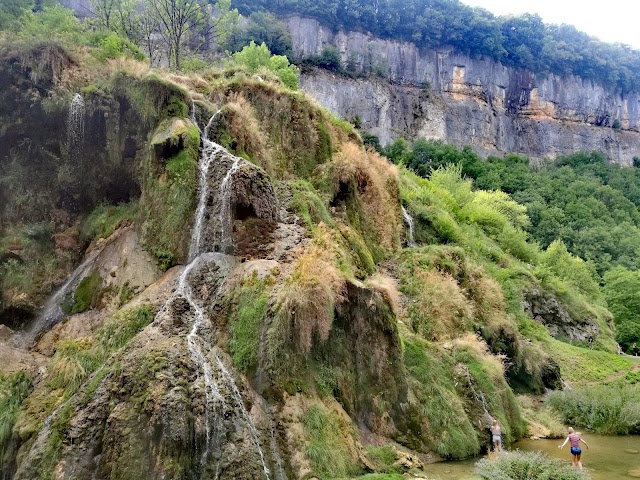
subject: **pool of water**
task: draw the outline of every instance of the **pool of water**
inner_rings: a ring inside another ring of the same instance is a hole
[[[582,435],[589,445],[590,449],[583,448],[582,462],[593,480],[610,480],[640,478],[640,436],[606,436],[586,433]],[[442,462],[435,464],[427,465],[425,469],[430,479],[439,480],[466,480],[479,478],[474,475],[474,465],[478,458],[469,460],[450,462]],[[570,465],[571,459],[568,444],[561,451],[558,447],[564,439],[548,440],[537,440],[523,439],[512,446],[511,449],[519,449],[525,451],[541,451],[551,456],[565,461]]]

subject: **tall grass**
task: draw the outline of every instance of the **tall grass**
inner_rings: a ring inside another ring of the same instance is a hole
[[[328,479],[343,478],[358,473],[358,469],[349,453],[345,437],[351,433],[343,431],[350,426],[342,425],[336,414],[319,405],[312,405],[307,411],[303,419],[304,429],[308,442],[305,454],[310,461],[316,474],[322,479]]]
[[[581,387],[570,390],[553,392],[549,397],[548,402],[550,406],[560,414],[566,424],[585,427],[597,433],[623,435],[640,433],[640,386],[636,385],[610,384]]]
[[[451,361],[446,359],[445,354],[433,345],[418,339],[412,340],[405,338],[403,342],[404,350],[404,361],[410,382],[420,406],[419,411],[426,421],[427,429],[424,433],[425,440],[427,440],[431,449],[442,456],[450,458],[464,458],[477,453],[480,449],[479,439],[472,423],[465,412],[464,405],[457,393],[454,381],[453,366]]]
[[[63,340],[56,345],[56,352],[51,360],[49,382],[50,388],[55,389],[62,388],[65,392],[65,396],[71,395],[81,386],[91,373],[102,367],[110,354],[124,346],[153,319],[153,309],[147,305],[123,312],[118,312],[105,323],[97,332],[97,339]]]
[[[501,453],[494,459],[484,458],[476,463],[476,473],[484,480],[539,480],[543,479],[564,480],[587,480],[591,478],[584,471],[573,468],[565,462],[551,458],[539,452],[522,452],[516,451]]]
[[[81,228],[81,235],[84,240],[89,241],[100,238],[108,238],[116,229],[125,224],[132,221],[136,214],[137,210],[137,202],[116,205],[110,205],[102,204],[95,208],[82,223]]]
[[[22,402],[30,392],[32,384],[31,377],[25,371],[9,374],[0,374],[0,459],[2,459],[4,447],[6,443],[11,437],[13,426],[15,422]]]

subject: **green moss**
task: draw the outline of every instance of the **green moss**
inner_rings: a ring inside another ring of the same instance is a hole
[[[320,197],[313,187],[308,181],[302,180],[297,180],[289,183],[292,196],[291,203],[291,207],[303,220],[309,229],[313,231],[316,225],[322,222],[328,225],[333,225],[334,223],[329,213],[325,202]]]
[[[189,228],[196,202],[198,161],[199,133],[194,125],[189,121],[180,119],[169,119],[159,126],[152,140],[153,150],[158,158],[152,158],[151,152],[145,163],[145,176],[143,200],[140,205],[140,215],[142,219],[142,236],[144,244],[156,258],[161,269],[165,270],[180,260],[189,235]],[[164,160],[161,155],[176,148],[181,150]]]
[[[453,382],[454,376],[452,363],[433,345],[417,339],[409,340],[406,336],[403,340],[404,350],[404,362],[410,381],[420,405],[419,410],[420,415],[426,418],[429,427],[426,433],[431,448],[440,455],[451,458],[463,458],[476,454],[480,449],[479,439],[472,423],[465,412],[464,406],[459,397]]]
[[[231,336],[229,345],[233,358],[233,366],[244,372],[249,372],[257,366],[261,332],[267,316],[269,306],[268,297],[267,280],[257,280],[254,276],[244,283],[234,294],[234,308],[229,318],[229,325]]]
[[[491,371],[490,367],[470,351],[464,349],[455,352],[455,360],[467,366],[473,385],[465,385],[461,390],[468,394],[471,388],[471,396],[481,395],[487,405],[488,412],[499,420],[503,432],[504,443],[509,444],[523,436],[525,432],[525,423],[521,413],[518,401],[503,376],[502,371]]]
[[[95,268],[91,273],[80,281],[74,293],[73,299],[73,303],[70,309],[69,313],[74,314],[81,313],[91,308],[96,308],[101,300],[103,291],[102,286],[102,279],[98,271]]]
[[[347,243],[348,250],[351,255],[353,264],[355,265],[356,269],[355,273],[357,278],[364,278],[374,273],[376,269],[376,264],[372,254],[367,245],[356,231],[346,228],[339,229]]]
[[[320,405],[312,405],[307,411],[303,419],[304,431],[308,441],[305,455],[310,461],[316,474],[322,479],[329,479],[342,478],[356,474],[358,469],[349,454],[343,435],[345,435],[344,429],[336,415]]]

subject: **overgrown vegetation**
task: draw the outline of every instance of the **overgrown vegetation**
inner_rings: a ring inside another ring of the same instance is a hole
[[[626,385],[622,383],[611,383],[606,385],[585,386],[568,390],[553,392],[548,399],[549,405],[560,414],[566,424],[586,428],[596,433],[614,435],[624,435],[640,433],[640,387],[636,385]]]
[[[494,459],[485,458],[476,463],[476,472],[483,480],[538,480],[544,478],[559,480],[586,480],[590,478],[586,472],[572,467],[565,462],[551,458],[539,452],[522,452],[516,451],[501,453]]]
[[[307,411],[303,419],[304,429],[308,444],[304,453],[314,467],[314,472],[322,479],[342,478],[359,473],[359,469],[350,454],[346,436],[350,435],[349,430],[337,416],[334,412],[321,405],[312,405]]]
[[[4,461],[6,446],[12,435],[12,430],[22,403],[31,391],[32,383],[31,376],[27,373],[23,371],[10,374],[0,374],[0,461]]]
[[[105,366],[105,362],[111,354],[124,346],[139,332],[152,321],[154,312],[151,306],[145,305],[133,309],[117,312],[97,331],[95,339],[63,340],[56,345],[56,351],[51,361],[50,368],[49,385],[51,389],[63,389],[65,398],[76,392],[77,390],[93,372]]]
[[[490,190],[492,196],[501,196],[504,191],[525,208],[530,221],[519,225],[546,250],[536,253],[536,248],[513,245],[509,250],[523,260],[536,266],[532,272],[547,289],[551,290],[576,312],[586,312],[584,298],[595,304],[588,316],[597,317],[599,324],[606,323],[607,314],[596,306],[606,300],[613,313],[618,331],[617,340],[626,349],[635,341],[640,340],[640,309],[632,297],[638,268],[636,251],[640,251],[640,176],[638,169],[609,164],[601,153],[580,153],[558,159],[549,165],[534,170],[526,158],[510,154],[503,158],[490,157],[485,161],[467,148],[461,150],[439,142],[421,140],[410,146],[400,139],[383,151],[394,161],[406,165],[421,176],[438,179],[445,165],[458,165],[461,175],[474,179],[474,188]],[[457,241],[461,234],[442,214],[430,213],[434,223],[448,225],[442,236],[444,241]],[[478,223],[492,237],[492,225],[486,215],[473,213],[468,219]],[[498,211],[513,218],[514,212],[508,205],[495,205]],[[508,235],[512,240],[518,236]]]

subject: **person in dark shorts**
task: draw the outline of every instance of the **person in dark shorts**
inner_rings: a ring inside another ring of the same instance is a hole
[[[636,342],[634,342],[631,348],[632,354],[634,356],[638,356],[638,348]]]
[[[562,449],[569,441],[571,447],[570,449],[572,457],[572,466],[582,469],[581,456],[582,451],[580,447],[580,442],[584,443],[588,450],[589,448],[588,444],[581,438],[580,434],[574,432],[574,428],[568,427],[568,435],[562,445],[561,444],[558,448]]]

